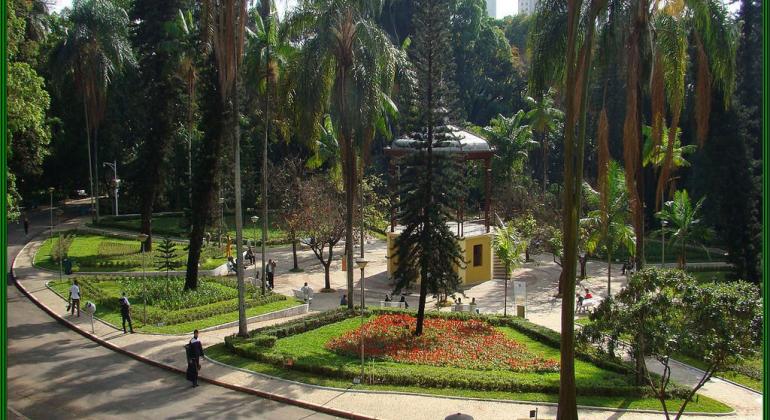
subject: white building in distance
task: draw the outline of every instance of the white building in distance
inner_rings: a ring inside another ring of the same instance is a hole
[[[487,9],[487,13],[490,18],[496,19],[497,17],[497,0],[486,0]]]
[[[529,15],[534,14],[538,3],[537,0],[518,0],[518,14],[524,14]]]

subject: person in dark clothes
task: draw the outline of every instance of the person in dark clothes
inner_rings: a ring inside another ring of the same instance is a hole
[[[29,228],[29,222],[28,217],[25,216],[23,222],[23,224],[25,236],[28,236]]]
[[[341,299],[340,302],[340,306],[347,306],[348,302],[347,301],[347,295],[345,294],[343,294]]]
[[[404,303],[404,307],[407,308],[409,308],[409,306],[404,295],[402,295],[400,301]]]
[[[128,322],[129,328],[131,333],[134,333],[132,325],[131,314],[131,308],[130,303],[123,291],[121,299],[119,300],[120,304],[120,309],[121,313],[122,323],[124,334],[127,333],[126,326],[126,322]]]
[[[193,337],[185,347],[187,352],[188,368],[187,366],[186,377],[193,383],[192,387],[198,387],[198,374],[201,368],[200,362],[200,358],[204,356],[202,344],[198,338],[199,334],[198,330],[196,329]]]

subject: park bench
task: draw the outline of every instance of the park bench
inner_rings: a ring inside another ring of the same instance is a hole
[[[388,301],[380,301],[380,307],[389,307],[396,308],[405,309],[405,307],[404,302]]]
[[[476,313],[477,311],[477,305],[473,305],[464,303],[459,303],[461,304],[453,304],[452,307],[452,311],[455,312],[472,312]]]
[[[589,299],[584,299],[581,307],[579,307],[579,311],[582,312],[586,312],[591,309],[594,309],[600,305],[602,301],[602,298],[598,297],[593,297]]]

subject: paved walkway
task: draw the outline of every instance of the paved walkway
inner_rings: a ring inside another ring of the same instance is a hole
[[[316,387],[258,375],[211,363],[205,363],[201,373],[204,378],[250,389],[266,391],[281,397],[370,417],[394,419],[437,419],[456,412],[467,413],[478,419],[527,418],[530,409],[538,407],[541,418],[555,418],[555,405],[475,400],[393,393],[377,393],[376,399],[370,392],[364,392],[351,388],[343,390]],[[93,335],[113,345],[159,364],[183,369],[185,365],[183,346],[189,338],[185,336],[134,334],[126,335],[105,324],[96,322]],[[515,274],[519,278],[527,278],[529,316],[531,320],[558,330],[558,316],[561,302],[551,298],[558,275],[558,268],[552,266],[544,256],[537,256],[536,261]],[[64,314],[64,301],[44,286],[45,282],[57,278],[58,274],[36,270],[31,264],[34,249],[41,243],[33,240],[18,256],[15,262],[15,273],[22,287],[29,291],[35,299],[81,329],[90,332],[91,325],[86,316],[75,318]],[[729,418],[740,419],[761,418],[761,396],[726,383],[716,381],[705,386],[702,393],[723,401],[737,409]],[[376,290],[389,290],[385,273],[384,242],[380,241],[369,245],[366,258],[374,261],[367,267],[367,293],[373,294]],[[305,273],[286,273],[288,263],[280,263],[276,280],[276,290],[280,292],[290,291],[308,280],[318,290],[324,274],[311,266]],[[492,312],[500,312],[501,282],[492,281],[469,289],[466,295],[476,297],[482,308]],[[605,419],[609,418],[644,419],[659,416],[651,413],[634,413],[615,410],[581,408],[581,419]],[[602,293],[601,265],[589,263],[590,279],[585,282],[597,295]],[[317,294],[312,306],[318,310],[337,305],[338,294]],[[232,328],[208,333],[201,338],[207,344],[221,342],[222,337],[234,333],[236,329]],[[332,276],[332,287],[342,288],[345,284],[345,273],[335,269]],[[674,379],[686,383],[693,375],[685,369],[675,369]],[[613,278],[613,289],[617,291],[623,282],[622,278]],[[280,257],[282,251],[275,251],[280,261],[291,261]],[[254,326],[268,325],[279,321],[269,321]],[[688,418],[714,418],[707,416],[689,416]]]

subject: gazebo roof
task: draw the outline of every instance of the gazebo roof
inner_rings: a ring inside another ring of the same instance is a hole
[[[442,153],[464,153],[468,155],[466,159],[482,159],[491,157],[495,149],[485,139],[453,125],[447,125],[453,137],[434,146],[433,151]],[[397,156],[402,155],[417,148],[422,141],[407,137],[395,139],[390,147],[386,147],[385,151],[386,155]]]

